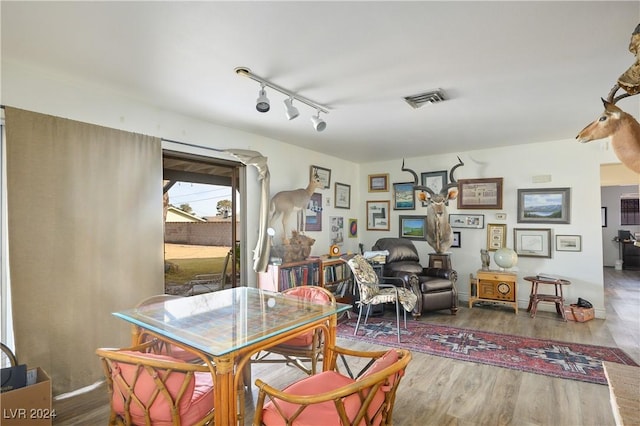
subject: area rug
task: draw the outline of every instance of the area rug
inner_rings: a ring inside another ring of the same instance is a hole
[[[394,320],[370,318],[365,326],[360,325],[357,336],[353,336],[356,323],[355,319],[344,321],[338,324],[337,336],[342,338],[365,341],[376,344],[392,347],[399,347],[431,355],[484,364],[544,375],[601,384],[607,383],[602,365],[604,361],[636,366],[635,362],[620,349],[615,348],[532,338],[412,321],[408,322],[408,329],[401,328],[401,344],[397,343],[397,333]]]

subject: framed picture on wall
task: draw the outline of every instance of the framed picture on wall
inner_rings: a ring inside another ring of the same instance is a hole
[[[482,179],[459,179],[458,184],[459,192],[457,202],[458,209],[502,209],[502,198],[503,178],[484,178]]]
[[[381,230],[388,231],[390,228],[389,220],[390,210],[389,212],[390,205],[390,201],[366,201],[367,225],[367,230]]]
[[[350,208],[350,192],[351,188],[350,185],[345,184],[336,182],[335,184],[334,199],[334,204],[335,208],[348,209]]]
[[[305,214],[305,231],[322,231],[322,195],[319,193],[314,193],[311,197],[306,209]]]
[[[310,180],[314,179],[314,175],[318,176],[322,184],[324,189],[330,188],[331,178],[331,170],[321,167],[315,165],[311,165],[310,170]]]
[[[540,189],[518,189],[517,223],[549,223],[566,224],[570,223],[570,188],[544,188]]]
[[[556,235],[556,251],[572,251],[577,252],[581,251],[581,235]]]
[[[519,256],[528,257],[534,257],[551,258],[551,229],[534,229],[514,228],[514,249]]]
[[[415,197],[414,184],[411,182],[404,183],[393,183],[394,205],[394,210],[415,210]]]
[[[388,192],[389,190],[388,179],[389,181],[389,174],[372,174],[368,176],[368,192]]]
[[[449,222],[451,227],[458,228],[475,228],[480,229],[484,228],[484,215],[480,214],[471,215],[457,214],[449,214]]]
[[[461,232],[459,231],[453,231],[453,241],[451,247],[454,248],[460,248],[461,246]]]
[[[506,224],[487,224],[487,249],[490,251],[495,251],[506,246]]]
[[[399,237],[404,238],[416,240],[426,240],[427,222],[426,216],[399,216]]]

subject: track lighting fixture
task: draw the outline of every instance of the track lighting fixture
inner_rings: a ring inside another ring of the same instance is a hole
[[[284,101],[286,113],[288,120],[291,120],[299,116],[299,111],[296,107],[292,105],[293,100],[292,96]]]
[[[269,111],[270,107],[269,100],[266,95],[265,86],[273,89],[289,97],[284,100],[286,116],[289,121],[295,118],[299,115],[299,109],[292,105],[294,100],[304,104],[316,110],[316,115],[310,118],[317,132],[323,131],[326,127],[326,122],[318,115],[321,113],[329,114],[328,108],[281,87],[252,73],[247,67],[239,67],[234,70],[238,75],[242,75],[260,83],[261,87],[258,98],[256,102],[256,110],[263,113]]]
[[[268,112],[270,108],[270,104],[269,100],[266,95],[265,87],[264,83],[260,89],[258,98],[256,102],[256,110],[259,112],[263,113]]]
[[[320,132],[324,130],[326,127],[326,122],[321,118],[320,117],[320,112],[318,109],[316,116],[311,116],[311,121],[316,131]]]

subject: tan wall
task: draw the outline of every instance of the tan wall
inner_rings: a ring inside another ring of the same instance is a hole
[[[231,222],[165,222],[165,242],[169,243],[179,244],[232,247]],[[239,232],[239,226],[235,229]],[[241,237],[237,234],[238,239]]]

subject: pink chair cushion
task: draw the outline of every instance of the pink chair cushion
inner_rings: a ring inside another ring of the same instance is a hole
[[[285,294],[298,297],[310,301],[327,304],[331,301],[329,296],[325,293],[317,290],[317,287],[311,286],[297,286],[299,287],[294,287],[283,292]],[[287,347],[309,347],[313,342],[314,331],[309,332],[292,338],[280,345]]]
[[[318,291],[318,288],[313,286],[297,286],[299,287],[294,287],[283,292],[285,294],[295,296],[300,298],[318,303],[330,303],[330,298],[326,293],[322,291]]]
[[[389,349],[383,356],[379,358],[367,369],[363,375],[358,378],[358,380],[362,380],[369,376],[379,372],[392,365],[398,361],[398,352],[393,349]]]
[[[326,371],[301,380],[285,388],[284,392],[294,395],[314,395],[333,390],[354,383],[354,380],[350,378],[333,371]],[[340,423],[338,415],[333,402],[329,401],[307,407],[292,425],[299,426],[316,426],[339,425]],[[286,423],[270,400],[263,408],[263,424],[269,426],[285,426]],[[345,405],[347,412],[351,415],[357,412],[359,404],[357,394],[347,398]],[[291,416],[298,409],[299,405],[287,403],[282,401],[277,401],[280,408],[284,411],[287,416]]]
[[[198,421],[213,409],[214,396],[213,379],[210,373],[196,372],[193,378],[189,383],[186,391],[178,405],[182,424],[192,424]],[[119,414],[124,414],[124,401],[126,397],[126,391],[121,391],[115,377],[119,370],[126,381],[130,384],[138,367],[133,364],[114,362],[112,375],[114,379],[113,408]],[[150,415],[154,425],[167,426],[173,426],[171,414],[170,403],[163,397],[159,395],[150,410]],[[133,391],[143,404],[147,403],[157,387],[152,376],[146,371],[141,371]],[[164,381],[170,394],[175,398],[184,382],[186,374],[179,372],[174,372]],[[130,413],[135,424],[145,424],[144,410],[133,401],[130,406]],[[125,354],[175,362],[181,362],[180,360],[169,356],[131,351],[121,351]]]

